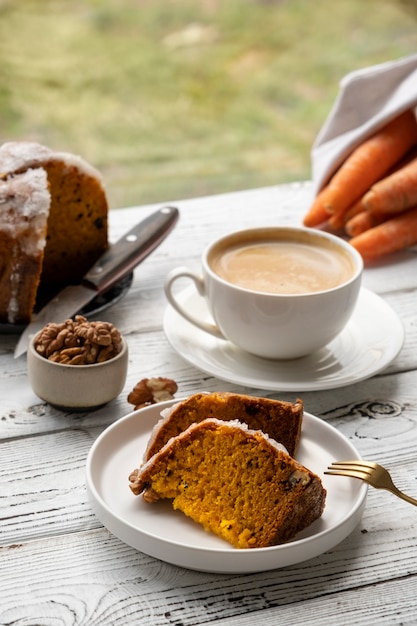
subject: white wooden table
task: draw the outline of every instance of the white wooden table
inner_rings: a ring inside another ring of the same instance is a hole
[[[298,224],[312,197],[309,183],[302,183],[177,202],[181,214],[179,223],[165,242],[135,271],[134,284],[125,299],[99,317],[113,322],[124,334],[131,350],[126,388],[116,401],[92,413],[71,414],[57,411],[36,398],[28,383],[25,358],[13,359],[15,335],[0,336],[0,625],[112,625],[193,626],[212,623],[217,626],[326,624],[417,624],[417,509],[384,491],[370,489],[362,521],[353,533],[333,549],[310,561],[263,573],[237,575],[209,574],[177,568],[132,549],[110,534],[94,516],[86,495],[85,460],[94,440],[107,426],[132,410],[126,396],[140,378],[167,375],[179,384],[178,398],[203,390],[225,390],[290,399],[301,394],[307,411],[329,422],[350,439],[364,458],[376,460],[389,468],[399,488],[417,497],[417,259],[414,251],[408,251],[365,271],[364,285],[379,294],[400,315],[406,331],[405,343],[398,357],[383,372],[363,382],[338,389],[293,394],[270,392],[223,382],[191,366],[172,350],[164,335],[162,321],[166,304],[162,288],[164,277],[172,267],[184,263],[197,265],[201,250],[212,238],[238,227],[283,223]],[[110,216],[112,241],[158,206],[144,206],[113,211]]]

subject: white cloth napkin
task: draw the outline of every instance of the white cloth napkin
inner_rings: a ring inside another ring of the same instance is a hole
[[[417,105],[417,54],[402,59],[373,66],[350,73],[341,80],[339,93],[328,117],[314,142],[311,154],[313,189],[315,193],[319,191],[350,152],[365,139],[400,113]]]

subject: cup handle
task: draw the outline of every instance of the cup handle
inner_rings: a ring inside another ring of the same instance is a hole
[[[186,267],[180,267],[171,271],[167,276],[164,285],[165,294],[170,305],[183,317],[188,321],[202,330],[220,339],[226,339],[219,329],[215,324],[202,321],[190,314],[177,300],[173,291],[173,286],[176,280],[180,278],[190,278],[194,283],[198,293],[201,297],[205,297],[206,293],[204,278]]]

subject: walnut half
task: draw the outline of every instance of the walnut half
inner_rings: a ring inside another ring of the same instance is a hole
[[[176,383],[172,379],[161,377],[155,377],[153,378],[145,378],[139,381],[134,388],[129,394],[127,399],[129,403],[134,405],[136,410],[149,405],[172,399],[178,388]]]
[[[85,317],[78,315],[74,320],[68,319],[61,324],[49,323],[43,328],[37,337],[35,344],[35,350],[42,356],[54,362],[71,365],[85,365],[104,362],[116,356],[121,351],[122,339],[121,334],[111,323],[99,321],[89,322]]]

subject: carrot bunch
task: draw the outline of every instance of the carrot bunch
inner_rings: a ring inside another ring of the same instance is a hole
[[[401,114],[367,139],[349,155],[324,188],[318,193],[303,220],[304,225],[310,227],[321,227],[349,236],[351,244],[359,251],[365,262],[402,249],[417,243],[417,121],[414,112],[410,110]]]

